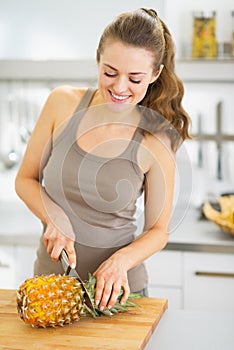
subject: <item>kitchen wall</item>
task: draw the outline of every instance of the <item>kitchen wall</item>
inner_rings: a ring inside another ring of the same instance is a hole
[[[218,42],[231,41],[231,35],[232,26],[231,17],[231,10],[234,10],[233,0],[191,0],[193,1],[182,0],[178,2],[171,0],[153,0],[115,1],[102,0],[96,1],[88,0],[84,1],[64,0],[36,0],[32,1],[28,0],[23,0],[19,2],[15,0],[0,0],[0,58],[29,58],[36,59],[59,58],[63,59],[80,58],[95,58],[95,48],[99,37],[104,27],[111,21],[114,16],[120,12],[133,9],[139,7],[151,7],[156,9],[161,17],[165,19],[174,37],[178,55],[187,54],[191,48],[192,26],[192,12],[196,10],[215,10],[217,13],[216,19],[217,23],[216,28],[217,38]]]
[[[164,5],[163,0],[148,0],[118,1],[100,0],[96,1],[90,0],[81,1],[71,0],[21,0],[20,2],[16,0],[0,0],[0,58],[61,59],[80,59],[95,58],[95,50],[100,36],[104,27],[119,13],[134,9],[140,7],[153,7],[157,8],[159,13],[163,15],[163,9]]]

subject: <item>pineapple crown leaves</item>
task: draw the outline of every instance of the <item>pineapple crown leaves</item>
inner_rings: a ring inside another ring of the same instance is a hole
[[[129,307],[135,307],[139,306],[139,305],[129,300],[138,299],[142,297],[143,296],[139,293],[130,293],[130,294],[127,301],[122,305],[120,302],[124,291],[122,288],[115,304],[112,308],[104,308],[104,310],[100,310],[100,308],[96,305],[94,300],[96,288],[96,280],[95,276],[90,273],[88,275],[88,279],[85,283],[86,288],[90,296],[92,302],[94,306],[94,313],[86,304],[85,307],[86,311],[90,314],[95,318],[102,315],[111,316],[120,312],[125,312],[129,311]]]

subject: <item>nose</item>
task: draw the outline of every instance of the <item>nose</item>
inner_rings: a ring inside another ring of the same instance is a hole
[[[123,76],[118,76],[115,80],[114,85],[114,89],[115,93],[121,94],[122,93],[127,91],[128,87],[128,81],[127,77]]]

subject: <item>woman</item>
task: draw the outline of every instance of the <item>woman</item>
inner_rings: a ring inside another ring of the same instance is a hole
[[[98,87],[95,91],[68,86],[62,86],[53,90],[47,100],[32,134],[20,168],[16,178],[16,191],[33,213],[42,221],[44,228],[35,264],[35,274],[50,273],[64,273],[59,259],[62,249],[67,251],[71,267],[76,267],[83,279],[87,278],[88,272],[94,273],[97,279],[95,301],[101,308],[113,306],[122,287],[124,291],[121,301],[125,303],[130,292],[144,290],[147,286],[147,275],[143,264],[144,260],[164,247],[168,240],[168,230],[173,200],[176,150],[182,141],[188,138],[189,117],[182,107],[183,85],[174,73],[174,45],[167,27],[153,9],[139,9],[133,12],[119,15],[104,31],[97,50],[98,78]],[[134,218],[137,200],[143,192],[145,200],[144,211],[144,232],[135,238]]]

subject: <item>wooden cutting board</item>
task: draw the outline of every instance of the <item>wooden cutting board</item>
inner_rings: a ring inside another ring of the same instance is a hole
[[[132,308],[129,312],[116,315],[112,317],[102,316],[96,319],[89,317],[82,317],[80,321],[74,323],[63,327],[53,328],[33,328],[29,325],[26,325],[20,318],[17,312],[16,303],[16,291],[12,290],[0,290],[0,349],[15,350],[33,350],[37,349],[50,350],[74,350],[78,349],[87,350],[142,350],[144,348],[166,309],[167,309],[167,299],[146,298],[142,298],[135,301],[140,307]]]

